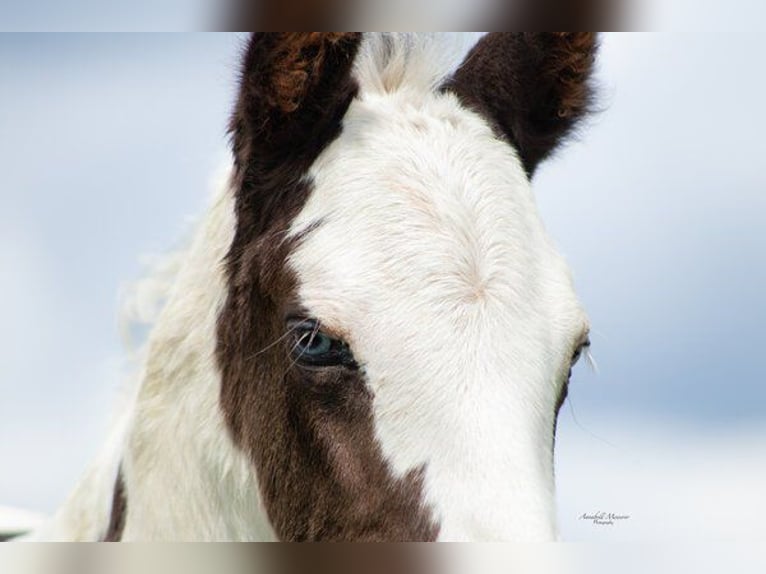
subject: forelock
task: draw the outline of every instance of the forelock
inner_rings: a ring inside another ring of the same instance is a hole
[[[394,33],[372,33],[365,35],[355,63],[354,75],[358,82],[362,93],[386,94],[405,89],[426,93],[434,91],[457,70],[471,49],[481,37],[480,33],[459,34],[455,33],[440,34]]]

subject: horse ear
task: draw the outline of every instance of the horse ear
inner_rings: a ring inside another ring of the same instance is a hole
[[[326,130],[338,129],[339,122],[356,92],[356,87],[349,73],[361,40],[361,33],[255,33],[251,37],[244,57],[237,104],[230,125],[236,166],[247,166],[250,162],[285,156],[285,151],[289,149],[288,157],[295,157],[302,151],[315,150],[332,137]]]
[[[593,99],[593,90],[590,84],[597,48],[596,33],[490,33],[481,39],[446,85],[444,89],[454,92],[462,102],[485,116],[517,149],[526,172],[531,177],[539,163],[547,157],[566,137],[589,110]]]

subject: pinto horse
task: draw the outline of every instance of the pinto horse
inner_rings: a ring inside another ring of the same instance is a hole
[[[238,96],[230,124],[233,158],[230,173],[177,264],[164,305],[148,337],[138,384],[104,449],[60,511],[30,538],[55,540],[540,541],[556,539],[553,455],[556,422],[574,362],[588,342],[589,321],[574,292],[569,270],[540,221],[530,182],[538,166],[566,139],[591,108],[597,37],[590,33],[491,33],[483,36],[344,33],[256,33],[244,50]]]

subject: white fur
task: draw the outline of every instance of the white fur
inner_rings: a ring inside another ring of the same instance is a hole
[[[542,226],[527,178],[513,149],[496,138],[485,120],[461,106],[455,96],[432,91],[447,67],[441,60],[431,73],[421,67],[429,62],[405,63],[394,49],[395,64],[389,66],[370,55],[380,53],[377,43],[364,49],[356,71],[362,91],[345,115],[342,135],[325,150],[311,170],[315,190],[291,229],[296,234],[321,221],[293,255],[290,262],[299,277],[301,302],[328,327],[345,334],[373,390],[376,431],[388,461],[399,475],[425,465],[426,497],[441,525],[442,540],[548,540],[556,538],[552,449],[555,398],[569,368],[569,360],[588,323],[572,289],[568,270]],[[432,54],[433,43],[422,49],[403,43],[409,53]],[[426,82],[408,81],[408,65]]]
[[[424,93],[436,90],[446,77],[451,76],[483,34],[479,33],[393,33],[366,34],[355,61],[355,77],[366,93],[386,94],[404,89]]]
[[[444,540],[546,540],[555,537],[553,498],[552,437],[554,402],[587,321],[574,293],[566,266],[542,227],[526,176],[512,148],[495,138],[485,120],[463,108],[455,97],[433,89],[458,66],[476,37],[367,35],[354,69],[362,90],[346,114],[342,135],[323,152],[311,170],[315,190],[292,227],[293,234],[321,221],[291,257],[304,305],[328,326],[344,334],[364,368],[374,396],[376,433],[393,470],[400,475],[425,465],[426,501],[433,507]],[[35,534],[37,539],[98,540],[107,531],[114,480],[120,465],[130,494],[123,540],[269,540],[275,537],[263,510],[253,465],[230,439],[219,407],[220,377],[215,359],[216,321],[227,294],[223,265],[235,228],[232,190],[225,184],[186,253],[176,256],[161,277],[146,284],[142,292],[166,300],[149,339],[138,388],[128,399],[103,453],[53,521]]]
[[[233,193],[228,183],[221,189],[190,247],[183,255],[174,255],[167,266],[141,286],[139,293],[147,302],[134,304],[142,320],[150,320],[149,313],[166,299],[150,337],[137,391],[125,407],[105,450],[52,522],[32,535],[34,539],[59,540],[97,540],[103,537],[108,525],[115,479],[120,463],[129,492],[128,511],[122,540],[274,540],[274,535],[263,510],[252,464],[230,439],[219,406],[220,376],[215,358],[216,322],[227,293],[223,264],[234,234]]]

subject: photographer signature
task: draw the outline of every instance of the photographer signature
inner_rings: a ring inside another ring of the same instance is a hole
[[[577,519],[590,521],[593,525],[610,526],[615,524],[618,522],[630,519],[630,515],[624,514],[620,514],[609,512],[597,512],[593,513],[583,513]]]

